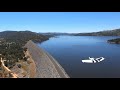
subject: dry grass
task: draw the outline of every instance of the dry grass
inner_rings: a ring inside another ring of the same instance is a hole
[[[17,64],[10,70],[17,74],[19,78],[25,78],[23,77],[27,78],[25,77],[34,78],[35,78],[36,72],[36,67],[35,63],[30,55],[28,51],[26,51],[25,56],[29,56],[28,60],[26,61],[21,60],[18,62],[15,63]],[[20,64],[21,66],[21,67],[20,69],[17,65]]]
[[[28,66],[30,65],[26,65],[28,64],[23,61],[19,61],[21,62],[17,62],[16,64],[11,70],[12,71],[18,75],[18,78],[22,78],[26,76],[28,76],[28,69],[29,71]],[[20,64],[21,66],[21,67],[20,69],[17,65]]]

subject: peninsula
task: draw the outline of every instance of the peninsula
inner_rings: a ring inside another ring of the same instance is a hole
[[[108,43],[115,44],[120,44],[120,38],[115,38],[117,39],[112,39],[107,41]]]

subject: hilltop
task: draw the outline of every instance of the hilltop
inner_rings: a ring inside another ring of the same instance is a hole
[[[4,32],[0,32],[0,38],[4,38],[4,40],[6,40],[8,42],[21,42],[19,43],[23,42],[21,43],[26,43],[27,41],[32,40],[35,42],[41,42],[45,40],[48,40],[49,38],[47,36],[33,32],[29,31],[2,31]]]

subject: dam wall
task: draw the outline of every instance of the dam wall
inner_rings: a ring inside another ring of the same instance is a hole
[[[35,78],[69,78],[68,74],[67,74],[60,64],[47,52],[38,46],[32,41],[30,39],[30,42],[29,40],[25,46],[25,48],[26,46],[30,55],[34,61],[36,66],[36,74]]]

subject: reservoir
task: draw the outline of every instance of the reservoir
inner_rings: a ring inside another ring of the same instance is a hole
[[[43,42],[44,43],[37,43],[38,46],[41,47],[55,58],[64,69],[71,78],[120,78],[120,44],[113,44],[107,43],[107,40],[117,38],[117,36],[56,36],[58,37],[53,37],[48,40]],[[106,59],[101,62],[97,63],[82,63],[83,58],[84,59],[88,59],[88,57],[95,57],[93,58],[103,57]]]

